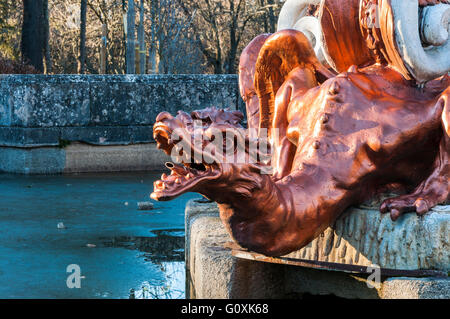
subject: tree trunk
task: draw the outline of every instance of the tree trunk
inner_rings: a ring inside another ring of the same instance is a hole
[[[237,53],[237,49],[238,45],[236,37],[236,27],[238,22],[239,12],[235,13],[234,0],[230,0],[230,11],[232,12],[231,16],[232,20],[230,24],[229,30],[230,34],[230,46],[228,54],[227,65],[226,70],[228,74],[234,74],[235,72],[235,62]],[[239,11],[239,7],[235,10]]]
[[[81,74],[85,74],[86,56],[86,20],[87,4],[87,0],[81,0],[80,11],[80,48],[79,65],[78,72]]]
[[[43,0],[43,39],[44,43],[43,45],[44,49],[45,65],[45,73],[49,75],[52,71],[52,67],[51,54],[49,40],[50,32],[49,17],[48,4],[48,0]]]
[[[148,67],[149,73],[154,74],[158,73],[158,69],[159,67],[157,63],[156,54],[157,56],[156,50],[157,52],[156,37],[156,25],[157,5],[158,5],[157,1],[152,0],[150,6],[151,4],[151,38],[149,48],[149,52]]]
[[[134,0],[128,0],[127,23],[127,45],[126,49],[127,49],[126,55],[127,69],[127,74],[135,74],[135,9]]]
[[[277,17],[274,12],[274,8],[272,7],[270,7],[268,13],[268,17],[270,28],[267,32],[271,33],[275,33],[276,32],[277,22]],[[275,4],[274,1],[275,0],[268,0],[268,4],[273,6]]]
[[[144,19],[144,0],[140,0],[140,20],[138,30],[139,53],[139,68],[140,74],[145,74],[146,72],[145,68],[146,64],[146,51],[145,40]]]
[[[22,35],[21,46],[22,60],[27,63],[33,66],[40,72],[44,72],[44,67],[43,62],[45,47],[45,35],[42,31],[44,30],[44,0],[23,0],[23,16]]]
[[[126,73],[127,59],[127,54],[126,50],[127,44],[126,46],[127,40],[126,23],[127,17],[126,4],[126,0],[122,0],[122,4],[123,20],[123,41],[125,49],[124,52],[125,52],[124,56],[125,64],[125,68],[124,72]]]
[[[107,74],[107,35],[108,33],[106,24],[102,24],[102,38],[100,50],[100,74]]]

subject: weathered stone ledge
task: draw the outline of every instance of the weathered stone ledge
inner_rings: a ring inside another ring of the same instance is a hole
[[[330,294],[346,298],[450,298],[450,281],[448,277],[441,278],[383,277],[380,287],[371,289],[367,285],[368,275],[358,275],[337,271],[330,271],[254,261],[233,257],[230,250],[223,245],[231,240],[220,221],[216,204],[191,201],[186,208],[186,262],[191,298],[275,298],[294,297],[304,294],[325,295]],[[405,270],[427,269],[445,271],[450,269],[449,255],[450,207],[441,205],[423,217],[418,217],[414,214],[406,214],[396,222],[391,222],[388,215],[382,215],[373,209],[352,208],[321,236],[308,246],[288,256],[297,258],[368,266],[375,263],[382,268]]]
[[[0,127],[0,146],[24,148],[30,148],[54,146],[60,146],[66,143],[77,141],[93,145],[125,145],[154,142],[153,137],[152,126],[87,126],[85,127],[63,127],[41,128],[5,127]]]
[[[101,145],[127,144],[152,142],[151,128],[157,115],[164,110],[175,114],[178,110],[190,111],[212,106],[222,108],[243,109],[239,93],[237,75],[56,75],[52,76],[38,75],[0,75],[0,146],[29,147],[51,146],[59,144],[59,140],[77,141]]]
[[[157,115],[164,110],[176,114],[177,110],[191,111],[208,107],[227,108],[245,110],[239,94],[237,75],[32,75],[0,75],[0,172],[32,174],[49,174],[67,172],[92,172],[161,169],[166,158],[155,148],[152,131],[152,127]]]
[[[155,148],[157,144],[153,143],[126,145],[95,146],[79,143],[73,143],[63,148],[56,147],[24,148],[0,147],[0,172],[24,174],[48,174],[71,173],[98,172],[141,171],[160,171],[164,170],[164,163],[171,159],[167,156]]]

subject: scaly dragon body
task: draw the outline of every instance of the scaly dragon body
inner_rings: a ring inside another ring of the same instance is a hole
[[[450,79],[447,75],[429,82],[422,89],[390,66],[376,63],[366,67],[352,66],[348,71],[334,74],[320,64],[303,34],[292,30],[283,30],[271,36],[265,35],[247,47],[241,60],[241,91],[247,103],[249,129],[258,129],[245,132],[239,123],[244,116],[236,111],[209,109],[188,114],[181,112],[175,117],[167,113],[159,114],[154,129],[154,135],[159,147],[169,154],[182,155],[182,143],[202,155],[200,159],[188,154],[179,158],[179,164],[168,163],[172,174],[156,182],[152,198],[159,200],[169,200],[186,192],[198,192],[219,204],[221,219],[234,240],[243,247],[271,256],[279,256],[304,247],[333,223],[347,208],[387,191],[403,192],[402,195],[385,200],[380,207],[381,213],[390,213],[392,219],[397,220],[403,213],[414,211],[421,216],[434,206],[450,200]],[[271,163],[263,162],[259,153],[251,162],[251,146],[267,140],[271,142]],[[234,132],[234,143],[243,145],[247,161],[238,160],[238,150],[230,146],[226,132]],[[196,138],[200,132],[205,138],[199,144]],[[268,165],[273,168],[272,174],[265,174]]]

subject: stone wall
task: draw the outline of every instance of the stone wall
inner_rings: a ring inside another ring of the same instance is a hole
[[[0,171],[20,173],[56,173],[66,171],[84,171],[82,167],[74,166],[67,168],[65,163],[74,163],[73,159],[68,157],[64,149],[68,144],[79,145],[74,142],[97,146],[110,147],[153,143],[152,128],[157,114],[164,110],[174,113],[179,110],[190,111],[212,106],[244,110],[243,103],[239,95],[237,75],[122,75],[118,76],[104,75],[57,75],[53,76],[37,75],[0,75]],[[122,166],[124,170],[136,169],[146,169],[152,165],[137,159],[129,158],[134,164]],[[108,163],[91,166],[89,170],[115,170]],[[96,157],[95,163],[101,162],[102,158]],[[95,152],[95,148],[90,149]]]
[[[174,113],[178,110],[190,111],[210,106],[225,107],[236,109],[242,107],[239,96],[237,75],[182,75],[178,76],[162,75],[139,76],[134,75],[114,76],[104,75],[100,76],[60,75],[53,76],[37,75],[2,75],[0,79],[0,146],[31,147],[60,145],[60,140],[79,141],[97,145],[114,145],[152,142],[151,128],[157,115],[162,111],[168,111]]]

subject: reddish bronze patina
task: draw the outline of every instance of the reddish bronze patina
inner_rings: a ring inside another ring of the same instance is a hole
[[[259,101],[253,81],[255,76],[255,67],[259,53],[266,40],[272,34],[262,34],[253,39],[242,52],[239,65],[239,81],[240,93],[242,98],[246,104],[246,108],[248,128],[252,128],[256,130],[259,126],[260,117],[259,116],[259,107],[260,109]]]
[[[333,59],[341,73],[335,75],[318,62],[310,45],[302,33],[291,30],[280,31],[270,36],[265,35],[250,44],[246,51],[248,55],[241,60],[240,90],[247,98],[250,126],[256,125],[254,120],[258,115],[260,132],[259,142],[265,140],[262,129],[267,129],[272,143],[272,174],[262,174],[268,165],[260,153],[252,163],[239,161],[234,157],[225,157],[225,151],[230,152],[229,143],[212,143],[212,131],[235,132],[235,142],[244,144],[247,157],[254,138],[240,128],[241,113],[234,111],[208,109],[188,114],[181,112],[175,117],[167,113],[160,114],[153,130],[159,148],[172,155],[182,140],[204,155],[200,161],[188,156],[183,158],[180,164],[168,163],[171,174],[156,182],[152,198],[159,200],[169,200],[185,192],[198,192],[218,203],[222,221],[233,239],[242,247],[270,256],[280,256],[305,246],[332,224],[344,210],[386,191],[401,192],[405,194],[384,201],[380,208],[381,213],[389,213],[394,221],[409,210],[423,216],[431,207],[450,200],[450,79],[447,75],[429,82],[422,88],[386,62],[383,42],[369,49],[363,36],[375,35],[361,24],[355,44],[357,48],[341,50],[347,56]],[[255,114],[253,102],[248,97],[255,90],[260,111]],[[255,80],[248,80],[253,71],[250,62],[259,48],[259,55],[254,67]],[[195,144],[195,136],[199,130],[210,139]],[[336,33],[332,33],[327,44],[339,45]],[[359,10],[349,11],[360,22]],[[173,138],[176,129],[183,129],[183,134]],[[194,121],[201,121],[202,127],[194,127]],[[340,16],[342,10],[335,9]]]

